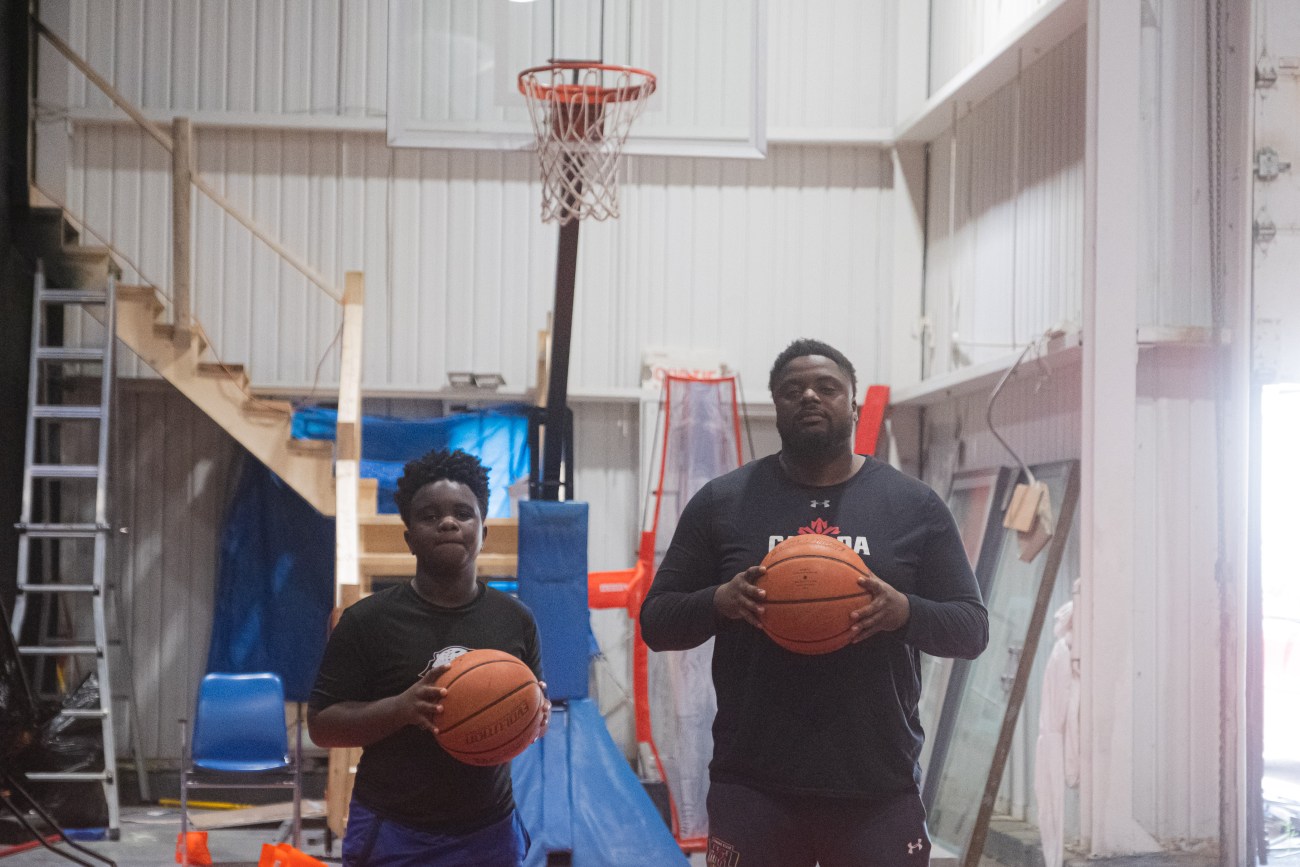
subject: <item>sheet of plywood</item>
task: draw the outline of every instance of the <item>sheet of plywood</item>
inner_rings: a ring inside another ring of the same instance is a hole
[[[190,811],[190,826],[197,830],[209,830],[262,824],[279,823],[292,818],[292,801],[231,810]],[[324,817],[326,813],[324,801],[303,799],[301,803],[301,814],[303,819]]]

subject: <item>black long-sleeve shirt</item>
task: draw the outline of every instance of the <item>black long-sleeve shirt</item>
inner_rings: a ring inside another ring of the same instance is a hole
[[[801,486],[787,478],[773,455],[710,481],[688,503],[639,615],[644,639],[653,650],[687,649],[716,636],[712,669],[717,698],[711,779],[787,792],[870,798],[916,789],[923,735],[917,711],[920,688],[920,653],[973,659],[988,642],[988,618],[954,520],[942,500],[926,485],[871,458],[845,483],[824,487]],[[909,597],[910,619],[906,626],[825,655],[809,656],[787,651],[744,621],[717,617],[712,600],[717,587],[760,561],[784,537],[812,532],[835,536],[856,550],[873,573]]]

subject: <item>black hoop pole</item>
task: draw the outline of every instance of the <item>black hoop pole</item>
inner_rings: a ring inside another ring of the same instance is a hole
[[[559,500],[562,489],[568,492],[572,490],[573,456],[570,449],[566,457],[566,442],[571,442],[572,432],[567,430],[567,387],[575,289],[580,220],[575,215],[560,226],[557,256],[555,294],[552,329],[549,380],[544,428],[541,492],[543,500]],[[567,194],[570,213],[581,191],[581,180]],[[566,165],[566,170],[573,171],[573,166]]]

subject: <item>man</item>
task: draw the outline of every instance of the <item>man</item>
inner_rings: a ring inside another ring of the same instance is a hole
[[[710,867],[848,867],[926,864],[930,848],[919,791],[919,654],[975,658],[987,645],[988,618],[955,524],[943,501],[927,486],[874,459],[853,454],[856,378],[852,363],[836,349],[817,340],[796,340],[776,358],[769,380],[782,450],[709,482],[688,502],[640,613],[644,641],[654,650],[690,649],[715,636],[712,673],[718,699],[708,799]],[[761,560],[783,537],[816,531],[848,541],[876,576],[859,579],[871,601],[853,614],[853,640],[846,648],[820,656],[800,655],[782,648],[762,633]]]
[[[488,505],[488,475],[477,459],[461,451],[434,451],[406,465],[395,498],[406,529],[405,541],[416,558],[416,577],[363,599],[344,611],[329,640],[309,705],[308,724],[313,742],[324,747],[364,747],[358,768],[343,846],[343,864],[352,867],[427,867],[431,865],[474,865],[478,867],[516,867],[523,862],[529,840],[514,808],[509,764],[481,768],[460,763],[443,750],[434,737],[445,689],[432,685],[456,657],[472,649],[498,649],[519,657],[540,677],[541,661],[537,628],[531,612],[511,596],[476,581],[476,561],[486,535],[483,517]],[[549,717],[549,701],[544,712],[543,732]]]

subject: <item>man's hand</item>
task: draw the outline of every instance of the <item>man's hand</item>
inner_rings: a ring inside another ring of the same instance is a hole
[[[753,566],[735,576],[728,582],[719,586],[715,592],[714,603],[717,612],[728,619],[743,619],[760,630],[763,628],[760,619],[763,609],[762,603],[765,598],[765,591],[755,586],[755,582],[767,571],[763,566]]]
[[[548,731],[552,705],[549,699],[546,695],[547,689],[547,684],[543,681],[538,681],[543,694],[543,702],[542,721],[537,736],[534,738],[534,742],[541,739]]]
[[[864,607],[853,612],[850,616],[855,622],[851,629],[854,633],[850,643],[858,643],[878,633],[895,631],[905,626],[910,618],[910,602],[906,596],[874,575],[859,577],[858,582],[869,594],[871,601]]]
[[[433,668],[427,672],[410,687],[398,696],[399,711],[404,724],[414,725],[436,734],[437,715],[442,711],[441,699],[446,695],[447,690],[441,687],[434,686],[434,682],[450,668],[445,664]]]

